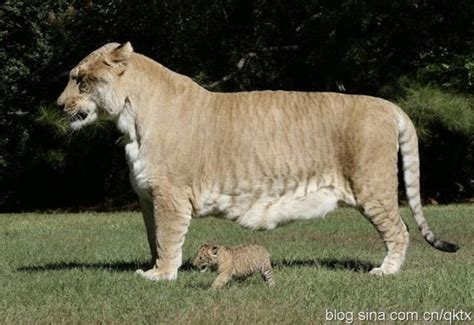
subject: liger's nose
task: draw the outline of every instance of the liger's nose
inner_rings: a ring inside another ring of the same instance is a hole
[[[61,99],[61,97],[59,97],[56,102],[56,103],[59,107],[60,109],[64,109],[64,100]]]

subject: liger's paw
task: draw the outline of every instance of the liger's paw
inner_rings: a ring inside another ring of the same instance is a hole
[[[374,275],[380,276],[384,275],[384,273],[382,269],[383,268],[378,267],[377,268],[373,268],[369,273],[369,274]]]
[[[369,273],[373,275],[379,276],[392,275],[398,272],[398,269],[394,269],[392,270],[381,267],[375,267],[377,268],[373,268]]]
[[[136,271],[136,275],[137,274],[145,278],[145,279],[153,281],[174,280],[177,278],[177,270],[175,271],[169,271],[161,270],[156,268],[152,268],[152,269],[145,271],[143,269],[139,269]]]

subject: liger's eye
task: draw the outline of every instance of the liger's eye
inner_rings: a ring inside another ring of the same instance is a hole
[[[78,84],[82,81],[83,77],[82,75],[74,75],[71,77],[76,83],[77,84]]]
[[[82,81],[78,81],[78,87],[80,92],[84,92],[87,91],[88,88],[86,83],[85,82],[81,80]]]

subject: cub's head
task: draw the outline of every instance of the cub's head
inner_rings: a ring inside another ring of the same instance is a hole
[[[124,106],[127,96],[126,92],[124,78],[127,69],[129,58],[133,52],[132,45],[128,42],[123,44],[111,43],[105,45],[90,54],[85,58],[75,67],[70,71],[68,84],[58,99],[56,104],[63,106],[70,119],[70,124],[72,129],[79,129],[94,122],[98,119],[112,119],[120,113]]]
[[[205,272],[211,269],[214,269],[217,265],[217,254],[220,246],[208,244],[204,244],[199,247],[196,257],[193,262],[193,266],[197,268],[202,272]]]

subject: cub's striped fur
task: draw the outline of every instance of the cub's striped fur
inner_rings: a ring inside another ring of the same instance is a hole
[[[380,267],[370,271],[375,274],[391,274],[398,271],[403,263],[409,240],[407,229],[399,214],[397,191],[397,151],[401,150],[406,190],[412,212],[424,238],[437,249],[452,252],[458,247],[437,239],[427,225],[420,202],[419,161],[416,132],[411,121],[399,107],[379,98],[331,93],[268,91],[229,93],[209,92],[188,78],[167,69],[153,60],[134,52],[131,45],[111,43],[91,53],[71,71],[69,83],[57,102],[71,115],[73,128],[80,128],[100,118],[114,120],[126,139],[125,149],[133,186],[138,195],[144,217],[152,258],[152,269],[137,271],[146,278],[154,280],[175,279],[181,262],[183,241],[192,217],[219,215],[251,228],[270,229],[290,221],[324,216],[342,202],[358,208],[376,228],[386,245],[387,254]]]
[[[273,273],[269,253],[265,247],[257,245],[245,245],[229,247],[208,244],[204,244],[199,247],[196,257],[193,262],[193,266],[203,271],[212,270],[217,270],[218,275],[212,285],[213,288],[220,288],[224,286],[234,277],[246,277],[258,272],[262,274],[263,279],[270,285],[274,285]]]

